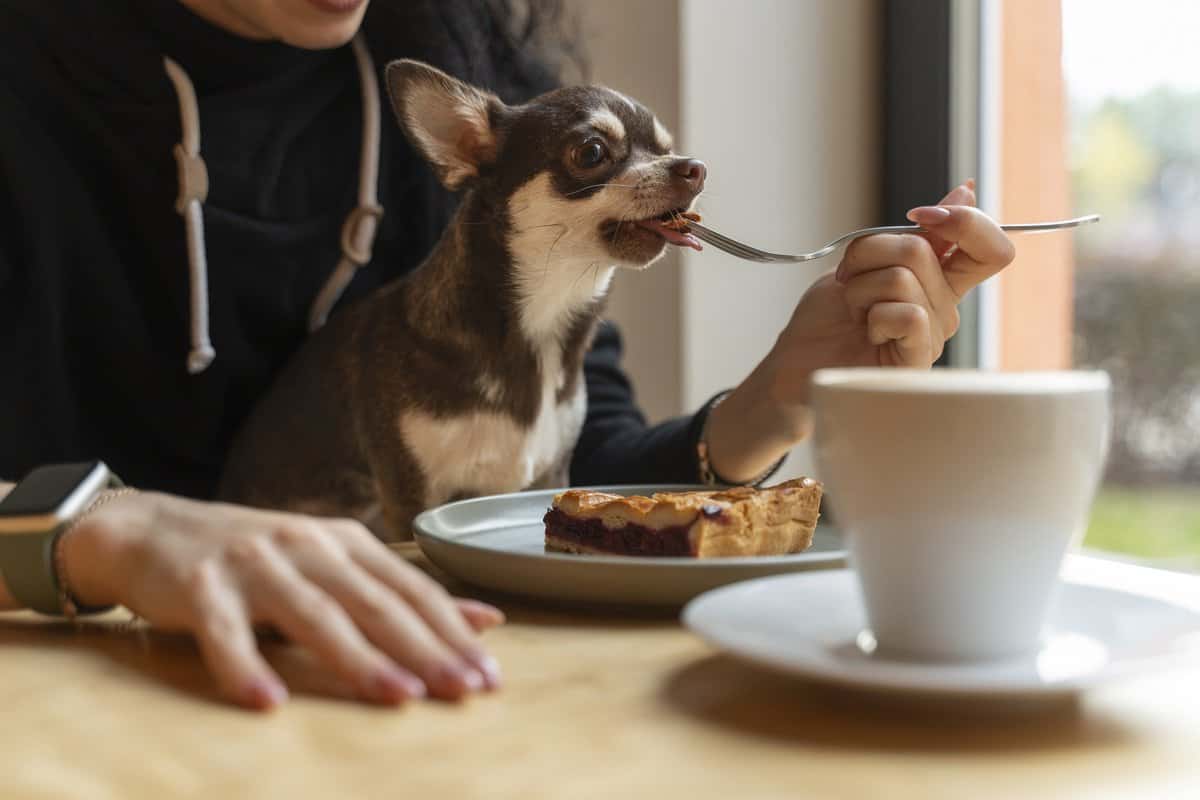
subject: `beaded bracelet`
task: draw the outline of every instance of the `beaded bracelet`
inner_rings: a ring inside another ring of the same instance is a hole
[[[733,390],[725,390],[714,397],[700,410],[703,418],[696,448],[699,470],[699,477],[702,484],[708,487],[742,485],[757,488],[777,472],[787,458],[786,454],[765,470],[751,480],[739,483],[726,480],[717,474],[711,463],[708,442],[709,422],[712,410],[722,402]]]

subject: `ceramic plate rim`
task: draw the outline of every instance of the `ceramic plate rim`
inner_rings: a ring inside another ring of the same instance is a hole
[[[469,498],[448,503],[423,511],[413,521],[414,537],[419,543],[422,538],[483,553],[498,553],[507,558],[535,561],[547,561],[577,564],[614,565],[641,569],[671,567],[705,568],[732,567],[755,564],[761,565],[830,562],[833,569],[845,563],[849,553],[845,547],[834,550],[798,553],[778,556],[745,556],[704,558],[667,556],[661,557],[648,557],[590,554],[585,557],[576,554],[556,553],[528,553],[502,549],[465,541],[461,538],[438,534],[428,522],[432,517],[449,509],[515,498],[543,495],[553,496],[566,488],[530,490]],[[711,488],[695,484],[648,484],[621,484],[569,487],[599,492],[636,494],[648,491],[684,491],[703,490]],[[484,532],[500,530],[496,526]]]

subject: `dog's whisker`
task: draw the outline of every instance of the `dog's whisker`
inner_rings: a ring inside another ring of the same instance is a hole
[[[562,239],[569,232],[570,228],[564,224],[560,232],[548,249],[542,272],[541,280],[544,287],[548,276],[549,268],[549,264],[554,250]]]
[[[533,225],[523,228],[515,229],[511,232],[514,234],[519,234],[535,230],[546,228],[565,228],[569,227],[565,223],[559,222],[551,223],[537,225]]]
[[[623,215],[618,218],[611,240],[611,242],[615,243],[619,235],[620,229],[622,224],[632,218],[627,215]]]
[[[635,185],[616,183],[597,183],[563,194],[568,197],[594,189],[604,187],[616,187],[630,189],[636,189]]]
[[[571,284],[572,289],[577,285],[582,277],[588,273],[588,271],[592,269],[593,264],[587,264]]]

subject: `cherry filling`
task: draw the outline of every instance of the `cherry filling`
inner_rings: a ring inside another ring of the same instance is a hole
[[[544,517],[548,535],[592,549],[622,555],[657,556],[694,556],[688,534],[690,525],[673,526],[661,529],[651,529],[641,525],[629,524],[617,529],[607,528],[600,519],[581,519],[572,517],[557,509],[550,509]]]

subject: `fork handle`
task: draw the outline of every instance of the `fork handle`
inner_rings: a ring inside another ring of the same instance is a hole
[[[1043,222],[1027,223],[1004,223],[999,226],[1003,231],[1021,233],[1032,233],[1052,231],[1075,227],[1086,224],[1099,221],[1100,215],[1092,214],[1068,219]],[[847,237],[858,238],[867,235],[882,233],[928,232],[926,228],[915,224],[910,225],[878,226],[860,230],[847,235]]]
[[[921,226],[913,224],[864,228],[842,235],[814,252],[790,255],[773,253],[755,248],[721,234],[698,223],[689,222],[688,227],[699,239],[738,258],[759,263],[800,263],[816,260],[828,255],[844,244],[864,236],[885,233],[899,233],[928,232]],[[1002,230],[1017,233],[1032,233],[1064,229],[1098,221],[1100,216],[1093,214],[1070,219],[1030,223],[1012,223],[999,225]]]
[[[1063,229],[1100,221],[1100,214],[1091,214],[1065,220],[1037,223],[1017,223],[1001,224],[1001,229],[1005,231],[1018,232],[1039,232]]]

